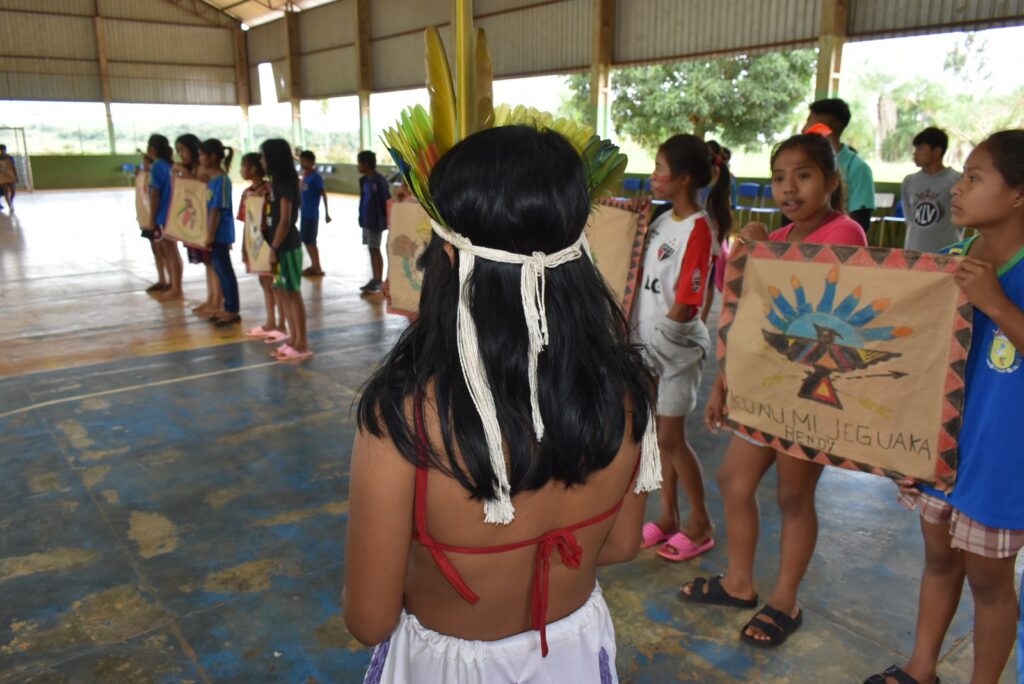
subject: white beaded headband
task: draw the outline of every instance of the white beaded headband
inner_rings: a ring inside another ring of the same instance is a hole
[[[457,313],[457,338],[460,361],[467,387],[481,420],[491,464],[497,479],[497,495],[484,503],[485,523],[507,524],[513,521],[514,514],[500,428],[492,392],[490,388],[479,347],[476,325],[470,307],[468,282],[473,271],[476,257],[496,262],[522,265],[521,297],[529,338],[528,376],[533,427],[538,443],[544,436],[544,426],[539,407],[537,369],[539,355],[549,342],[545,302],[546,270],[579,258],[584,254],[592,259],[584,232],[572,245],[551,254],[540,253],[522,254],[473,245],[470,240],[431,219],[433,230],[439,237],[459,251],[459,301]],[[654,491],[661,486],[661,468],[653,410],[649,412],[647,426],[642,441],[640,466],[635,489],[636,493]]]

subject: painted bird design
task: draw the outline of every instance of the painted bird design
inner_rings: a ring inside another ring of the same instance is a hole
[[[843,374],[862,369],[900,357],[900,353],[866,348],[866,342],[894,339],[911,335],[912,329],[890,326],[871,328],[866,327],[890,306],[891,299],[878,299],[859,309],[863,292],[859,286],[837,304],[834,303],[839,276],[839,267],[834,267],[827,276],[823,294],[816,306],[812,306],[799,279],[795,275],[791,281],[795,302],[790,302],[777,287],[768,286],[773,305],[766,307],[766,318],[775,330],[762,330],[764,339],[771,348],[793,362],[810,367],[798,393],[800,397],[842,409],[842,403],[832,381],[833,374]],[[892,370],[887,376],[897,379],[907,374]]]

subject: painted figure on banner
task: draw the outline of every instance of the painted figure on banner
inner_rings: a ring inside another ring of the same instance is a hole
[[[822,295],[816,306],[812,306],[802,283],[795,275],[791,281],[796,303],[791,303],[776,286],[768,286],[768,292],[772,301],[766,312],[767,322],[778,331],[762,330],[765,340],[770,347],[792,361],[811,368],[799,390],[798,397],[841,408],[843,404],[834,385],[833,374],[839,374],[846,380],[887,377],[897,380],[908,374],[897,370],[871,375],[841,375],[857,371],[900,357],[900,353],[867,348],[867,342],[890,340],[911,335],[912,329],[905,327],[886,326],[870,328],[866,327],[890,306],[891,299],[878,299],[858,309],[864,292],[859,285],[836,305],[835,301],[840,269],[835,266],[827,276]]]

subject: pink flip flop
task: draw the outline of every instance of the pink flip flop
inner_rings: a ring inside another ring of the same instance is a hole
[[[277,344],[285,341],[289,339],[289,335],[283,332],[279,331],[272,331],[264,337],[265,344]]]
[[[313,357],[313,352],[310,350],[303,352],[298,351],[286,344],[279,348],[277,358],[280,361],[300,361]]]
[[[714,540],[710,537],[703,543],[699,545],[695,544],[688,536],[681,532],[675,532],[662,546],[657,552],[658,555],[668,560],[677,562],[686,561],[696,557],[712,549],[715,545]]]
[[[268,336],[273,333],[266,331],[262,326],[258,326],[254,328],[249,330],[244,334],[248,337],[257,338],[264,338]]]
[[[664,543],[671,537],[673,533],[669,533],[663,532],[657,524],[653,522],[646,522],[642,528],[642,538],[641,549],[646,549]]]

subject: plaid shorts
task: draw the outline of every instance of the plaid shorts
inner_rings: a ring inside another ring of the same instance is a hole
[[[1015,556],[1024,546],[1024,530],[1015,530],[992,528],[969,517],[941,498],[923,492],[918,496],[900,494],[898,498],[899,503],[910,510],[917,510],[925,521],[934,525],[948,525],[951,540],[950,547],[988,558],[999,559]]]

